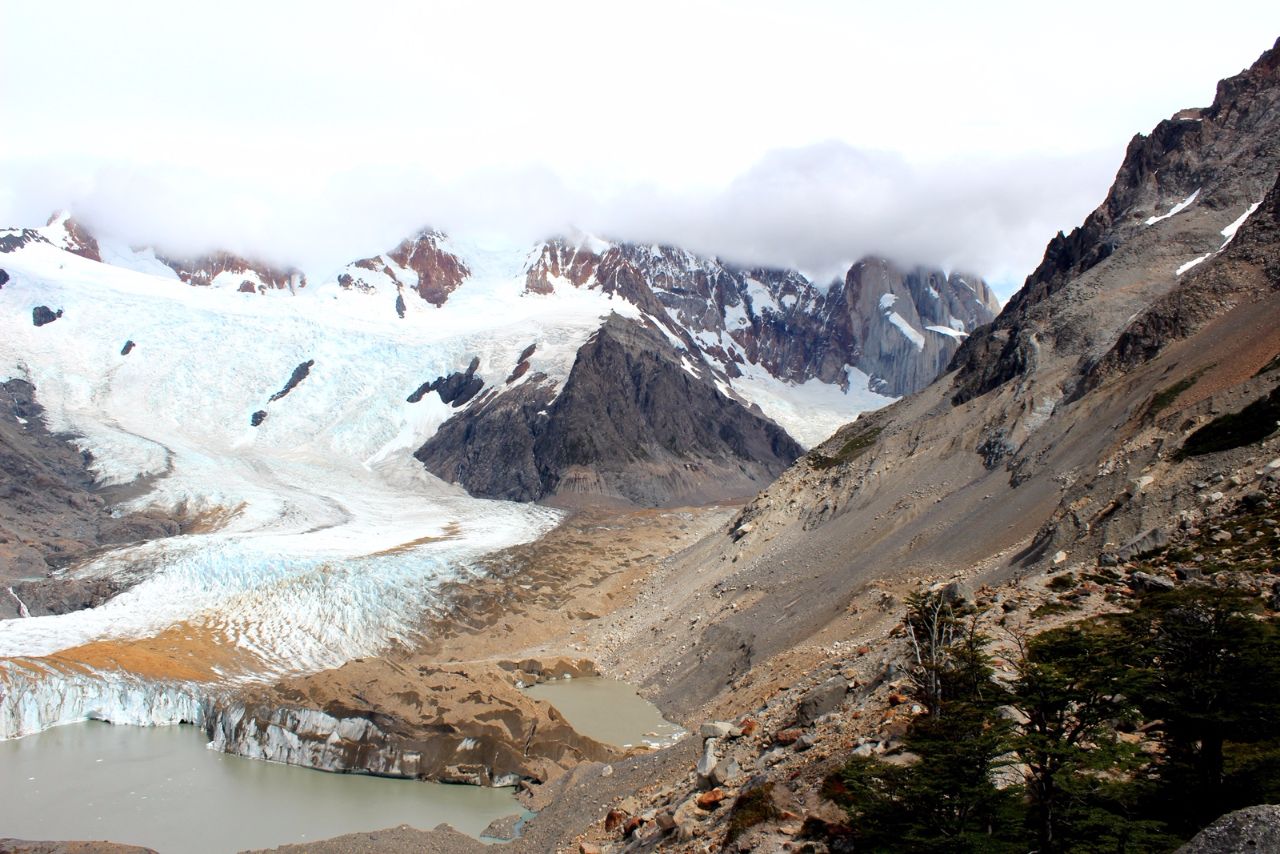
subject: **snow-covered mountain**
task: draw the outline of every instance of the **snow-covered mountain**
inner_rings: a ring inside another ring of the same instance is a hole
[[[314,319],[351,314],[378,324],[387,343],[415,341],[425,328],[451,331],[450,344],[423,355],[405,386],[367,390],[399,405],[397,436],[435,473],[479,495],[529,500],[569,491],[658,504],[753,493],[801,452],[788,438],[771,434],[766,418],[807,447],[859,415],[925,385],[944,369],[966,333],[993,318],[998,302],[980,278],[920,268],[902,270],[878,258],[857,262],[842,279],[820,284],[795,271],[741,268],[669,246],[607,242],[587,235],[549,240],[533,247],[487,247],[468,244],[427,229],[380,255],[355,261],[316,287],[294,269],[283,269],[222,252],[187,261],[102,240],[64,212],[38,232],[51,244],[87,259],[192,285],[269,296],[286,294]],[[594,370],[635,369],[641,352],[661,356],[647,365],[642,385],[667,389],[661,404],[630,409],[637,423],[610,443],[598,437],[578,454],[561,453],[588,425],[571,428],[543,416],[548,412],[575,423],[584,417],[556,404],[579,364],[575,412],[608,413],[613,395],[642,399],[646,388],[582,378],[581,348],[596,337],[611,313],[648,331],[623,333],[621,320],[609,328],[627,339],[623,362]],[[680,481],[665,488],[630,489],[642,459],[649,478]],[[228,296],[226,306],[261,316],[295,309],[248,304]],[[281,405],[274,398],[251,410],[250,425],[258,429]],[[675,411],[689,418],[681,428],[665,423]],[[708,417],[712,433],[689,445]],[[550,319],[574,318],[572,334]],[[317,360],[300,351],[292,368]],[[689,381],[667,382],[678,369]]]

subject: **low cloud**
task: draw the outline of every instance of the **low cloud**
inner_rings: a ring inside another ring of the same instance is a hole
[[[576,228],[620,240],[671,243],[741,264],[796,267],[821,278],[837,275],[851,262],[866,255],[882,255],[904,264],[927,264],[974,272],[1002,285],[1004,296],[1038,263],[1048,238],[1079,223],[1101,200],[1119,163],[1119,152],[1057,157],[1046,155],[997,160],[961,159],[913,165],[897,155],[832,142],[772,152],[724,187],[674,190],[651,184],[599,189],[568,181],[546,167],[524,167],[447,177],[414,168],[373,165],[326,173],[313,167],[216,174],[191,166],[128,163],[8,162],[0,166],[0,207],[13,225],[30,225],[65,207],[99,233],[185,255],[221,247],[326,276],[349,260],[383,251],[422,226],[431,225],[464,237],[521,244]]]

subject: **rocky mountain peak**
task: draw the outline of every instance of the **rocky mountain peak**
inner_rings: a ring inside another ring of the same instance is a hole
[[[87,228],[65,211],[58,211],[50,216],[43,231],[52,243],[68,251],[94,261],[102,261],[100,248],[97,240]]]
[[[1051,239],[1041,263],[990,328],[966,342],[951,362],[961,378],[954,399],[959,405],[1033,369],[1040,349],[1047,345],[1087,358],[1097,358],[1114,340],[1116,317],[1100,326],[1095,311],[1084,317],[1078,312],[1054,310],[1058,302],[1082,306],[1080,295],[1055,299],[1067,287],[1090,290],[1094,282],[1111,274],[1089,275],[1105,262],[1120,268],[1138,262],[1124,275],[1126,291],[1116,299],[1136,311],[1173,287],[1184,271],[1183,264],[1223,248],[1222,231],[1260,200],[1275,181],[1280,156],[1280,41],[1250,68],[1219,84],[1214,102],[1209,108],[1184,110],[1131,140],[1110,192],[1079,228]],[[1154,256],[1180,256],[1157,268],[1149,266]]]
[[[470,268],[446,245],[445,234],[432,229],[426,229],[404,240],[393,249],[381,255],[355,261],[339,274],[338,282],[341,287],[371,293],[383,290],[392,290],[401,296],[405,290],[414,292],[424,301],[438,308],[471,274]]]

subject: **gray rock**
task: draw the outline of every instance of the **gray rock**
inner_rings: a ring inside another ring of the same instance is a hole
[[[741,729],[732,723],[723,721],[713,721],[704,723],[700,726],[700,736],[704,739],[717,738],[715,739],[735,738],[741,735]]]
[[[1280,851],[1280,805],[1258,805],[1229,813],[1216,820],[1176,851],[1176,854],[1238,854],[1242,852],[1271,852]]]
[[[971,588],[968,584],[958,581],[953,581],[942,588],[941,595],[944,601],[953,605],[972,600],[972,592]]]
[[[1149,592],[1171,590],[1175,587],[1175,583],[1166,577],[1153,575],[1139,570],[1131,575],[1130,584],[1136,589]]]
[[[704,744],[704,751],[697,764],[695,769],[700,778],[706,779],[710,779],[712,774],[715,769],[719,759],[717,751],[719,740],[715,738],[708,738]]]
[[[521,814],[513,814],[493,820],[481,833],[481,837],[503,840],[510,840],[515,838],[517,834],[517,828],[522,818]]]
[[[740,765],[736,758],[732,758],[725,762],[719,762],[710,774],[710,782],[716,786],[726,786],[731,785],[743,774]]]
[[[797,707],[796,718],[798,723],[804,726],[810,725],[822,716],[836,710],[843,702],[849,687],[848,681],[843,676],[835,676],[825,681],[807,693],[800,701]]]
[[[1169,534],[1165,529],[1158,527],[1147,530],[1123,545],[1115,553],[1115,557],[1121,562],[1127,561],[1142,557],[1167,547],[1170,541]]]

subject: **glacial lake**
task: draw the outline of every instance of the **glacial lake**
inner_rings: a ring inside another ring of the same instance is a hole
[[[633,687],[623,682],[602,677],[555,680],[537,684],[526,689],[528,694],[553,705],[578,732],[606,744],[629,747],[645,744],[656,747],[673,743],[686,732],[680,727],[664,719],[657,707],[639,695]]]
[[[0,836],[27,839],[103,840],[147,846],[166,854],[216,854],[318,840],[354,832],[408,825],[427,830],[445,822],[475,837],[495,818],[524,812],[509,789],[490,789],[322,772],[208,751],[202,730],[188,726],[138,727],[89,722],[56,727],[24,738],[0,742]]]

